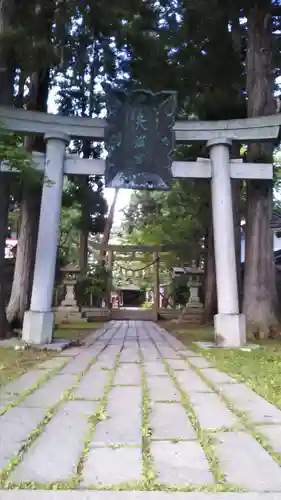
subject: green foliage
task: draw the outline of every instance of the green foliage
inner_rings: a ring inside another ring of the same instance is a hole
[[[75,228],[82,231],[85,227],[90,234],[98,234],[103,232],[105,224],[105,214],[107,210],[107,204],[103,194],[103,184],[99,177],[95,177],[85,178],[85,176],[79,178],[79,176],[72,176],[68,181],[65,188],[63,196],[63,205],[66,209],[69,208],[74,207],[79,210],[80,216],[74,222]]]
[[[78,226],[81,216],[81,207],[76,203],[71,206],[65,207],[63,206],[61,211],[60,228],[60,234],[59,253],[63,266],[70,262],[78,262],[79,240],[79,233]]]
[[[184,307],[188,301],[190,294],[189,288],[187,286],[187,276],[178,276],[173,279],[170,286],[170,294],[173,298],[173,300],[178,306],[178,304]]]
[[[189,262],[198,256],[202,251],[202,238],[204,237],[209,197],[208,185],[185,181],[177,181],[171,191],[166,193],[155,192],[151,193],[137,193],[132,197],[130,205],[125,212],[125,221],[120,235],[124,243],[151,245],[160,245],[171,244],[179,246],[175,251],[162,254],[161,258],[169,268],[177,264],[181,265]]]
[[[152,302],[146,302],[148,301],[144,302],[141,306],[142,309],[153,309],[154,305]]]
[[[22,141],[15,133],[5,130],[3,126],[0,125],[0,162],[6,162],[9,166],[9,171],[13,173],[14,181],[18,181],[27,185],[36,185],[44,180],[41,172],[36,169],[36,164],[31,155],[24,147]]]
[[[92,305],[100,307],[102,302],[107,296],[110,278],[110,274],[104,266],[100,265],[95,265],[88,268],[87,276],[80,276],[77,281],[75,288],[76,295],[79,305],[84,305],[90,303],[90,297],[91,295]]]

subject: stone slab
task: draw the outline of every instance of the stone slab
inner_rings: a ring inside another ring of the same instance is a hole
[[[234,426],[237,422],[235,415],[230,411],[220,398],[216,394],[210,393],[205,393],[191,392],[189,395],[190,401],[192,405],[198,420],[201,428],[211,430],[215,430],[225,428],[230,428]]]
[[[142,398],[142,391],[140,387],[125,387],[119,386],[121,387],[116,387],[112,389],[109,395],[108,399],[108,403],[107,410],[111,413],[120,413],[124,412],[128,414],[132,409],[137,408],[137,409],[141,408]]]
[[[37,369],[35,370],[31,370],[27,372],[19,377],[3,386],[0,390],[0,398],[5,395],[19,395],[31,389],[38,384],[39,381],[43,379],[46,375],[46,371]]]
[[[83,401],[70,401],[60,408],[57,413],[47,425],[39,437],[24,456],[23,460],[10,476],[11,481],[16,483],[25,482],[34,482],[47,484],[62,481],[68,481],[75,475],[77,464],[82,454],[84,446],[84,441],[88,427],[88,419],[96,411],[98,404],[93,402]]]
[[[177,353],[181,355],[179,356],[192,357],[201,357],[200,354],[194,351],[188,349],[180,348],[181,349],[177,349]]]
[[[198,368],[208,368],[213,366],[212,362],[207,359],[203,357],[192,357],[194,358],[190,359],[190,363],[194,366]]]
[[[201,370],[201,373],[208,379],[213,383],[218,385],[234,383],[237,383],[237,381],[224,372],[222,372],[214,368],[206,368]]]
[[[164,331],[165,332],[160,332],[160,337],[162,342],[166,342],[169,346],[176,350],[182,349],[184,348],[184,344],[183,344],[178,340],[174,337],[168,334]]]
[[[127,482],[140,481],[142,476],[142,453],[141,448],[126,448],[124,447],[115,449],[111,448],[92,448],[89,452],[84,467],[82,475],[82,486],[100,485],[109,486]]]
[[[179,371],[186,370],[190,370],[188,363],[181,359],[169,359],[168,363],[171,368],[176,371],[181,370]]]
[[[6,410],[7,406],[16,401],[17,397],[17,396],[4,397],[0,396],[1,397],[0,402],[0,413],[5,410]]]
[[[38,367],[36,368],[43,369],[51,369],[51,370],[62,367],[63,365],[67,363],[67,359],[64,357],[55,357],[53,358],[45,361],[36,366]]]
[[[0,469],[6,466],[11,458],[19,452],[22,446],[27,439],[31,432],[35,430],[39,424],[44,419],[45,411],[43,408],[21,408],[17,407],[15,408],[11,408],[4,414],[0,418]]]
[[[154,465],[158,475],[158,481],[165,484],[174,485],[209,485],[214,483],[213,477],[209,468],[209,464],[201,447],[197,441],[188,441],[186,442],[173,443],[169,442],[153,442],[151,448],[152,456],[154,460]]]
[[[251,491],[258,491],[262,492],[269,491],[281,491],[281,469],[271,457],[252,436],[243,432],[220,433],[216,437],[217,444],[216,450],[220,465],[220,467],[224,472],[228,481],[240,487],[246,488]]]
[[[182,406],[178,403],[153,403],[150,418],[150,422],[152,429],[152,439],[170,440],[175,439],[184,439],[188,440],[192,439],[196,439],[196,434],[189,420],[186,412]]]
[[[17,344],[18,346],[19,341],[18,337],[10,337],[12,338],[2,339],[0,341],[0,348],[14,348]]]
[[[95,364],[96,367],[101,369],[104,368],[110,370],[114,369],[114,368],[116,362],[116,358],[117,354],[115,354],[108,358],[107,359],[98,357],[98,361]]]
[[[263,423],[281,423],[281,410],[280,410],[243,384],[229,384],[220,386],[220,391],[233,403],[234,407],[247,413],[252,421],[256,423],[260,422]]]
[[[144,363],[144,370],[146,375],[149,376],[158,376],[167,375],[167,371],[164,364],[160,361],[150,361],[152,362],[148,362]]]
[[[77,398],[90,399],[100,399],[104,394],[105,389],[107,382],[109,378],[109,372],[107,371],[97,369],[96,365],[93,365],[81,380],[78,386],[74,391],[73,396]]]
[[[63,375],[68,374],[77,374],[77,375],[84,371],[88,366],[91,361],[96,357],[93,353],[88,352],[86,353],[80,354],[80,355],[76,357],[69,363],[59,372]]]
[[[141,347],[141,351],[142,357],[144,362],[148,362],[158,360],[162,359],[159,353],[156,349],[144,347]]]
[[[265,439],[275,452],[281,455],[281,426],[279,425],[262,425],[257,428],[257,431],[261,433],[265,438]]]
[[[92,441],[92,445],[127,444],[141,445],[142,437],[141,429],[142,425],[141,392],[141,387],[130,387],[120,386],[112,389],[108,401],[108,405],[106,410],[107,420],[99,421],[96,426]]]
[[[58,403],[64,395],[65,391],[71,388],[77,379],[76,375],[66,374],[64,375],[57,375],[53,377],[46,382],[25,399],[21,404],[20,407],[31,407],[35,408],[37,407],[46,409],[51,407]]]
[[[107,363],[112,361],[112,360],[116,361],[115,360],[117,356],[120,352],[120,345],[115,348],[114,346],[107,347],[105,350],[104,349],[98,357],[98,361],[100,362]]]
[[[130,363],[130,362],[134,363],[138,362],[140,357],[139,356],[138,347],[134,348],[132,348],[128,347],[128,348],[123,349],[121,353],[120,360],[121,363]]]
[[[56,490],[52,491],[36,490],[0,490],[0,499],[3,500],[172,500],[260,500],[281,500],[281,493],[263,493],[261,494],[248,492],[246,493],[235,492],[231,493],[217,493],[195,492],[182,493],[178,492],[173,492],[171,497],[171,492],[155,491],[106,491],[76,490],[70,491]]]
[[[121,363],[118,368],[114,380],[114,384],[119,385],[139,385],[141,384],[141,380],[140,365],[136,363],[137,364],[131,363]]]
[[[62,340],[57,339],[49,343],[37,344],[32,344],[32,347],[41,350],[53,352],[58,352],[61,356],[61,352],[70,347],[75,343],[71,340],[66,340],[60,339]]]
[[[211,348],[220,349],[224,349],[224,347],[214,342],[203,342],[197,341],[195,342],[194,342],[197,346],[203,349],[213,349]],[[235,347],[239,350],[248,352],[255,349],[259,349],[261,345],[257,344],[250,344],[246,343],[241,347]]]
[[[178,353],[173,349],[166,348],[166,346],[162,347],[159,344],[159,351],[162,357],[168,360],[173,359],[180,359],[180,357]]]
[[[175,371],[174,374],[182,390],[188,394],[192,392],[196,392],[209,393],[213,392],[211,388],[200,378],[200,376],[195,373],[191,370],[179,371]]]
[[[158,401],[180,401],[181,397],[179,391],[175,387],[170,377],[168,376],[150,376],[146,378],[147,385],[149,393],[151,400],[155,402]]]
[[[78,356],[78,355],[83,353],[84,349],[84,347],[83,346],[79,347],[74,347],[70,346],[69,348],[64,350],[65,351],[60,352],[60,358],[62,357],[66,358],[70,358]]]

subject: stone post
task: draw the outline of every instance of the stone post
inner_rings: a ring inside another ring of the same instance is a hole
[[[67,281],[66,286],[66,294],[65,298],[62,302],[62,306],[75,307],[77,307],[77,303],[75,297],[75,292],[74,292],[76,281],[74,280],[72,281]]]
[[[24,341],[35,344],[41,344],[50,343],[52,339],[54,316],[52,309],[52,304],[53,290],[55,275],[57,250],[59,235],[59,230],[63,181],[64,159],[66,146],[69,141],[69,137],[63,133],[55,132],[45,134],[45,139],[47,143],[46,149],[45,172],[46,181],[43,187],[40,214],[36,255],[30,311],[26,312],[24,318],[22,337]]]
[[[190,292],[190,296],[188,301],[187,306],[201,306],[200,300],[198,295],[199,291],[200,283],[198,282],[189,281],[188,284]]]
[[[156,252],[153,255],[153,257],[155,262],[154,266],[155,270],[154,292],[154,307],[155,311],[156,319],[158,319],[159,301],[159,254],[160,253]]]
[[[216,273],[218,312],[214,319],[216,342],[221,345],[227,347],[237,347],[245,344],[245,317],[239,314],[239,308],[236,263],[233,213],[230,171],[230,156],[229,151],[231,144],[231,140],[222,138],[219,138],[208,142],[212,167],[212,179],[211,183],[215,255]]]
[[[106,302],[106,306],[109,310],[112,306],[111,299],[113,280],[113,270],[114,258],[114,254],[113,250],[108,250],[107,257],[107,268],[109,272],[109,277],[107,295]]]

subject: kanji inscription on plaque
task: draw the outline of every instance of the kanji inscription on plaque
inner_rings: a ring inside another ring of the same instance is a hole
[[[177,101],[175,92],[166,92],[154,93],[144,90],[138,90],[128,93],[122,90],[115,90],[107,87],[107,123],[105,131],[105,147],[107,151],[105,178],[106,187],[118,188],[164,190],[170,189],[173,178],[171,169],[175,140],[175,134],[173,128],[175,120]]]

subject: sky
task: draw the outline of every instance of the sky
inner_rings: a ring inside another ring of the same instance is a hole
[[[122,218],[122,212],[129,204],[132,193],[132,190],[126,189],[120,189],[118,194],[115,212],[114,219],[114,226],[120,225]],[[58,110],[55,102],[57,89],[55,87],[51,89],[49,94],[48,105],[48,112],[51,113],[57,114]],[[105,188],[104,193],[109,209],[111,205],[113,200],[115,190],[110,188]]]
[[[126,189],[120,189],[118,194],[114,219],[114,225],[116,226],[120,225],[120,224],[122,220],[122,210],[128,206],[131,198],[132,190]],[[111,205],[113,200],[114,192],[116,190],[109,188],[105,188],[105,197],[107,201],[109,208]]]

